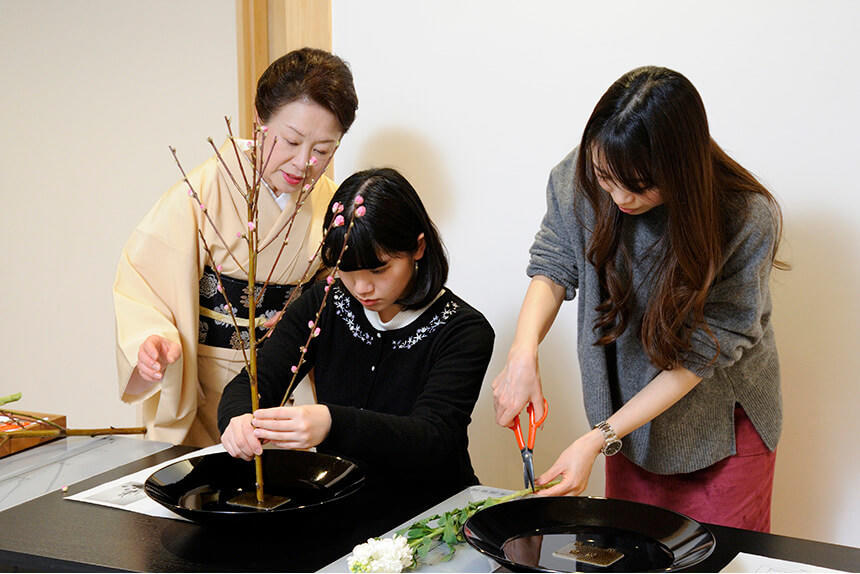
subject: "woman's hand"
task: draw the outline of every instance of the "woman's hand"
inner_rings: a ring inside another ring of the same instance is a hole
[[[159,382],[162,378],[167,366],[177,361],[181,355],[181,346],[175,342],[158,335],[150,335],[141,345],[138,352],[138,362],[135,368],[142,379],[150,383]]]
[[[543,485],[560,476],[562,480],[560,483],[544,490],[538,491],[540,496],[578,495],[584,491],[587,485],[595,460],[600,453],[604,443],[604,439],[601,431],[595,429],[582,436],[565,449],[553,465],[536,480],[536,485]]]
[[[252,424],[253,415],[249,413],[233,417],[221,437],[221,442],[227,452],[232,456],[248,461],[256,455],[262,454],[262,444],[254,434],[254,428]]]
[[[518,318],[517,329],[504,370],[492,381],[496,421],[501,426],[507,427],[530,402],[534,405],[536,421],[544,417],[544,401],[538,364],[538,347],[551,326],[565,296],[566,289],[546,277],[538,275],[531,280]]]
[[[254,427],[253,435],[259,440],[267,441],[279,448],[292,449],[306,449],[319,445],[327,436],[331,428],[331,415],[329,410],[325,405],[312,404],[293,407],[279,407],[257,410],[254,414],[252,423]]]
[[[505,367],[492,383],[496,422],[501,426],[509,426],[512,422],[529,403],[533,403],[535,410],[535,419],[540,420],[543,415],[544,396],[543,395],[537,353],[537,348],[511,347]]]

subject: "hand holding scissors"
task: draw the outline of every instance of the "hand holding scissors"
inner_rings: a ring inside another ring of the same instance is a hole
[[[547,417],[548,411],[548,403],[544,398],[544,413],[540,420],[535,421],[534,406],[532,403],[528,403],[527,409],[529,416],[529,425],[528,442],[524,440],[520,423],[519,416],[514,419],[509,426],[514,432],[521,453],[523,464],[524,487],[535,491],[535,478],[533,460],[533,451],[537,427],[541,426]]]

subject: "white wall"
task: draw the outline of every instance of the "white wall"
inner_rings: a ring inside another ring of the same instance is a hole
[[[860,546],[858,478],[858,341],[860,274],[860,186],[857,179],[860,84],[856,65],[860,46],[860,5],[853,1],[801,2],[662,2],[462,1],[334,0],[334,50],[352,64],[360,100],[359,117],[336,157],[339,179],[358,169],[385,164],[400,168],[421,193],[448,246],[452,259],[451,288],[483,311],[497,331],[496,349],[471,430],[471,453],[483,482],[512,488],[520,485],[521,469],[512,433],[494,425],[489,384],[503,364],[527,281],[524,273],[528,249],[544,210],[544,187],[550,169],[574,146],[597,99],[619,75],[638,65],[653,64],[675,68],[689,77],[703,95],[715,139],[775,192],[785,211],[785,241],[782,254],[795,269],[774,275],[775,320],[783,370],[785,425],[778,457],[773,522],[774,533]],[[575,305],[565,305],[541,352],[542,372],[551,412],[536,445],[536,470],[543,471],[572,439],[588,428],[581,405],[579,374],[575,354]],[[587,493],[602,494],[602,468],[597,468]]]
[[[0,0],[0,124],[3,136],[0,158],[0,235],[3,247],[0,251],[0,359],[4,367],[0,395],[21,391],[25,397],[15,408],[67,414],[69,424],[76,427],[134,425],[138,420],[137,410],[118,401],[111,288],[120,250],[135,224],[180,175],[167,146],[175,146],[188,169],[212,154],[205,137],[223,138],[223,115],[237,116],[238,104],[235,0],[150,0],[144,3],[127,0]]]

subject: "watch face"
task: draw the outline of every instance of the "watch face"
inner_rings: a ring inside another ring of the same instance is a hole
[[[609,442],[605,444],[603,451],[605,456],[611,456],[617,454],[621,449],[623,443],[619,440],[615,440]]]

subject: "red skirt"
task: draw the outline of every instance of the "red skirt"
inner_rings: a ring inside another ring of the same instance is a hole
[[[652,473],[631,462],[621,454],[606,458],[605,497],[623,499],[659,506],[683,514],[701,522],[765,532],[769,532],[772,491],[776,452],[768,449],[741,407],[735,406],[735,423],[736,455],[730,456],[706,468],[690,473],[663,475]]]

